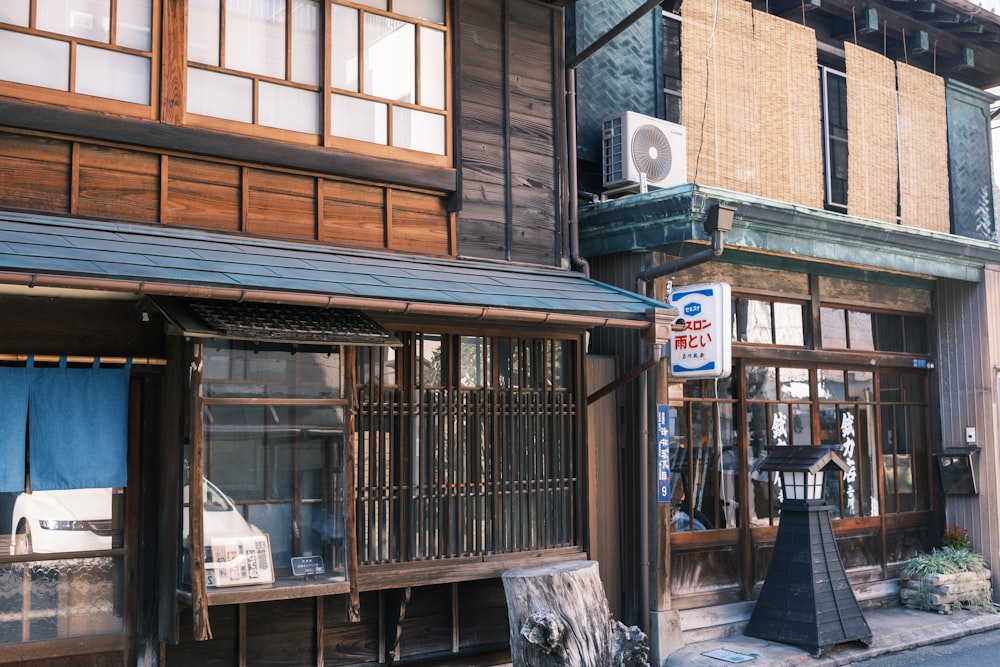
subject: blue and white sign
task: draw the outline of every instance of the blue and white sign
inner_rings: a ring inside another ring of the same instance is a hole
[[[671,377],[690,379],[706,379],[728,377],[731,372],[732,349],[731,342],[732,316],[731,287],[726,283],[715,282],[673,288],[669,302],[678,309],[684,322],[684,330],[673,333],[671,338],[669,368]]]
[[[659,503],[669,503],[671,494],[670,463],[669,443],[670,439],[669,405],[657,404],[657,423],[656,427],[657,439],[657,498]]]

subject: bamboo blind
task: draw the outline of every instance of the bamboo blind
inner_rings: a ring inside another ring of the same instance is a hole
[[[879,54],[847,42],[845,46],[846,72],[848,84],[848,141],[849,159],[848,214],[885,222],[897,222],[897,109],[895,71],[893,61]]]
[[[690,0],[684,5],[683,40],[683,122],[687,128],[689,178],[695,182],[813,207],[822,207],[822,163],[815,35],[811,29],[756,11],[743,0]]]
[[[898,122],[900,173],[900,208],[902,224],[943,233],[950,232],[950,212],[945,90],[944,81],[941,77],[902,63],[896,63],[899,104]]]

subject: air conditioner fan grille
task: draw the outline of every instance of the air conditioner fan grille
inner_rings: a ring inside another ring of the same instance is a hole
[[[656,182],[664,180],[670,172],[673,160],[669,139],[661,129],[649,124],[645,124],[636,129],[633,135],[631,150],[632,158],[637,170],[645,174],[648,181]]]

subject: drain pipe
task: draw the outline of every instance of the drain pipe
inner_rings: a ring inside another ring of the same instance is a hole
[[[651,612],[649,600],[650,586],[649,541],[649,440],[648,377],[643,376],[639,389],[639,439],[643,454],[639,457],[640,531],[640,584],[639,599],[641,620],[648,635],[648,616]],[[657,266],[646,269],[639,273],[636,280],[636,292],[642,296],[646,296],[648,282],[660,277],[713,260],[722,255],[724,250],[724,233],[732,230],[735,207],[719,204],[709,208],[704,224],[704,231],[711,236],[711,247]],[[659,345],[652,348],[650,365],[659,360],[662,353]]]
[[[579,186],[577,180],[577,162],[576,70],[582,63],[656,7],[661,4],[663,0],[648,0],[574,57],[567,65],[565,74],[568,152],[567,173],[570,188],[568,231],[570,246],[570,259],[572,267],[588,276],[590,275],[589,263],[579,254],[579,227],[578,222],[579,200]]]

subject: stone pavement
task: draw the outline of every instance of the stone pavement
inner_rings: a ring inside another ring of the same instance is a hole
[[[980,613],[962,611],[946,614],[911,609],[901,605],[865,610],[863,614],[873,635],[871,647],[858,642],[849,642],[828,648],[818,659],[800,647],[745,636],[741,634],[690,644],[671,654],[665,663],[666,667],[725,667],[730,664],[744,664],[750,667],[838,667],[882,655],[955,639],[968,635],[1000,628],[1000,613]]]

